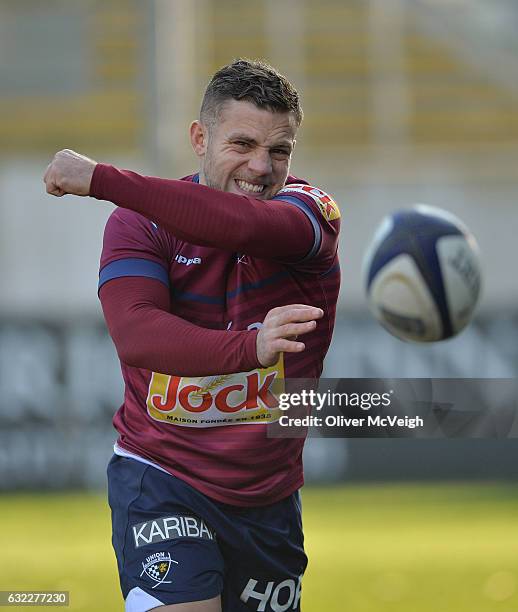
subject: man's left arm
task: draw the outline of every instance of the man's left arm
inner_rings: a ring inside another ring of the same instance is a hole
[[[108,200],[121,207],[133,210],[153,221],[179,239],[197,245],[214,247],[267,259],[279,259],[287,263],[296,263],[314,254],[317,243],[321,240],[320,231],[310,207],[296,206],[289,199],[262,200],[216,190],[209,187],[185,181],[144,176],[127,170],[121,170],[109,165],[99,164],[71,151],[57,153],[45,176],[48,192],[60,196],[66,193],[89,195],[98,199]]]
[[[219,248],[263,258],[282,258],[295,261],[304,257],[312,247],[314,235],[312,226],[305,214],[288,203],[257,199],[221,191],[189,181],[144,176],[127,170],[121,170],[109,165],[97,164],[93,176],[89,195],[98,199],[111,201],[119,206],[131,209],[152,220],[179,239],[194,244]]]

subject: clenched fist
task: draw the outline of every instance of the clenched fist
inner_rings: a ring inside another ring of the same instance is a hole
[[[89,195],[92,176],[97,162],[85,156],[68,149],[64,149],[56,153],[52,161],[47,168],[43,179],[46,185],[46,189],[47,193],[59,197],[68,194],[83,196]]]
[[[324,314],[320,308],[299,304],[295,304],[274,308],[269,311],[257,336],[256,344],[257,348],[257,358],[263,367],[268,367],[275,364],[278,360],[281,352],[302,352],[305,348],[304,343],[295,341],[297,337],[312,331],[316,328],[317,322]]]

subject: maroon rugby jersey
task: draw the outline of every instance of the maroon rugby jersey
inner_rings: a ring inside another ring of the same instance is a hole
[[[219,191],[197,184],[197,174],[180,181],[152,178],[98,163],[92,181],[91,196],[118,204],[106,226],[100,269],[100,297],[106,314],[117,309],[117,288],[142,290],[167,288],[167,313],[159,312],[166,321],[154,321],[155,311],[144,309],[145,302],[140,295],[130,310],[145,319],[133,329],[125,323],[119,335],[114,314],[106,317],[119,354],[125,385],[124,402],[114,417],[119,447],[153,462],[215,500],[238,506],[255,506],[275,503],[303,485],[302,460],[303,439],[267,438],[266,426],[280,415],[270,391],[273,381],[283,377],[318,378],[331,340],[340,280],[337,252],[340,212],[329,195],[292,176],[272,200],[264,201]],[[276,365],[263,369],[257,361],[255,342],[257,330],[270,308],[289,304],[306,304],[322,308],[325,316],[317,322],[316,330],[301,337],[306,346],[304,352],[283,354]],[[298,243],[292,227],[299,227],[311,244]],[[128,337],[138,348],[135,354],[121,349]]]

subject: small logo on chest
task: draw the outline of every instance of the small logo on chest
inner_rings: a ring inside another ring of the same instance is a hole
[[[188,258],[182,255],[178,254],[174,257],[175,261],[179,263],[187,266],[194,265],[198,265],[202,263],[202,259],[200,257]]]

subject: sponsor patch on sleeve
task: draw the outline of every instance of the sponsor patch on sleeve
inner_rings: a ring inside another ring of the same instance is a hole
[[[279,195],[286,194],[294,194],[298,193],[303,194],[312,198],[319,208],[322,214],[326,220],[331,221],[340,218],[340,211],[337,205],[330,195],[319,189],[318,188],[303,184],[288,184],[279,193]]]

